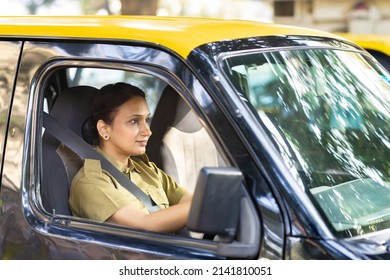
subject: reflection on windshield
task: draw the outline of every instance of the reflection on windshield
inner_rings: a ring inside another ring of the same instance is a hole
[[[223,61],[223,69],[238,91],[246,97],[257,113],[259,121],[265,126],[288,167],[313,197],[335,230],[344,236],[358,235],[390,227],[390,177],[390,80],[388,73],[372,64],[359,53],[348,51],[325,49],[302,50],[255,53],[232,56]],[[357,207],[358,203],[366,205],[364,211]]]

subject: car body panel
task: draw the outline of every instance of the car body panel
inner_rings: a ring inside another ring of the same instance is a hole
[[[34,17],[1,17],[0,22],[1,31],[0,35],[14,37],[20,36],[34,38],[79,38],[90,39],[94,38],[100,40],[111,39],[140,41],[165,46],[179,54],[184,58],[195,48],[206,43],[215,41],[258,36],[271,36],[275,34],[279,36],[290,34],[296,35],[319,36],[336,36],[326,33],[302,28],[273,25],[265,23],[255,22],[248,22],[241,20],[230,21],[228,20],[223,21],[211,19],[199,18],[130,17],[116,16],[105,17],[93,16],[84,16],[82,17],[40,17],[38,22]]]

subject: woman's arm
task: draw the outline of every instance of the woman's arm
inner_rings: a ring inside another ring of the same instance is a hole
[[[193,197],[193,194],[191,192],[187,191],[187,193],[186,191],[180,200],[178,204],[185,202],[191,202]]]
[[[130,205],[122,208],[116,212],[108,219],[105,221],[134,228],[165,233],[175,233],[186,226],[190,208],[192,195],[189,194],[185,194],[177,205],[174,205],[150,214],[145,214],[142,210]]]

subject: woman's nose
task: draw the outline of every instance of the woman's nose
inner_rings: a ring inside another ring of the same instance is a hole
[[[148,123],[146,122],[144,122],[142,127],[141,130],[141,134],[145,136],[149,136],[153,133],[152,132]]]

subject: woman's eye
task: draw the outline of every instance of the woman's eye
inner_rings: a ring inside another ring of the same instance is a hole
[[[132,124],[138,124],[139,122],[139,120],[138,119],[135,119],[128,121]]]

